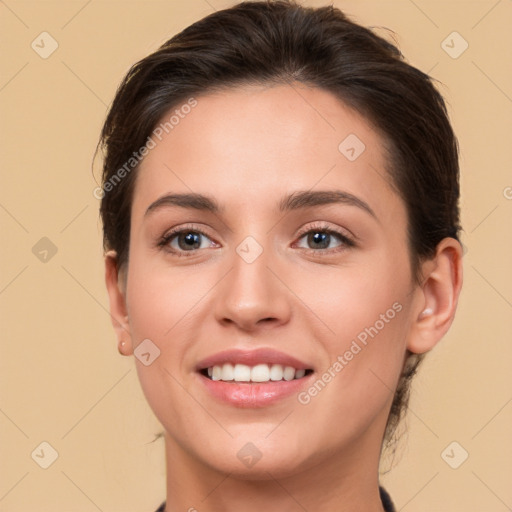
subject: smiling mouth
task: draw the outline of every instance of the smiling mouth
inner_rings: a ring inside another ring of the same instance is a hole
[[[293,367],[279,364],[259,364],[252,366],[241,364],[236,364],[227,363],[220,365],[216,365],[201,369],[200,372],[203,376],[213,381],[219,381],[237,383],[260,383],[298,380],[313,373],[313,369],[297,369]]]

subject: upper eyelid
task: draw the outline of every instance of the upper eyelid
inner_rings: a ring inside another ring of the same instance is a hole
[[[338,227],[334,227],[330,226],[322,221],[316,221],[320,223],[310,226],[300,230],[296,236],[301,237],[308,233],[312,231],[323,231],[350,239],[354,241],[358,239],[352,232],[345,228]]]
[[[325,221],[310,221],[320,223],[314,225],[308,226],[299,230],[296,236],[302,236],[311,231],[327,231],[332,232],[335,234],[343,234],[347,232],[347,237],[353,237],[354,239],[358,238],[345,228],[337,227],[333,227],[325,223]],[[192,224],[186,225],[170,229],[164,233],[161,238],[164,238],[178,234],[184,231],[198,232],[209,237],[208,230],[202,227],[198,227]],[[343,233],[336,233],[340,231]]]
[[[208,234],[207,230],[201,227],[201,228],[197,227],[193,225],[185,225],[174,228],[170,229],[164,233],[161,238],[164,239],[175,236],[185,231],[197,232],[209,238],[215,238]]]

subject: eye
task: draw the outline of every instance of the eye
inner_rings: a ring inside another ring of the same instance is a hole
[[[211,240],[205,232],[193,226],[182,226],[166,233],[158,242],[158,247],[178,257],[186,257],[193,256],[199,249],[205,249],[216,246],[216,243]],[[299,236],[299,240],[305,239],[306,247],[300,244],[296,245],[300,248],[316,255],[330,255],[347,249],[356,245],[354,241],[342,232],[331,228],[323,223],[322,225],[310,226],[308,230],[304,230]],[[338,244],[332,247],[332,243],[338,240]]]
[[[189,256],[194,254],[197,250],[215,246],[215,243],[210,240],[204,232],[196,228],[180,227],[165,234],[158,243],[158,246],[178,256]]]
[[[346,248],[355,246],[355,242],[342,232],[332,229],[325,225],[311,227],[300,235],[300,240],[305,239],[306,247],[298,245],[299,247],[317,254],[321,252],[330,254],[345,250]],[[331,244],[337,239],[339,241],[338,245],[333,248]]]

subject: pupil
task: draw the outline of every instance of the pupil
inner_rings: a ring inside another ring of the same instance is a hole
[[[199,238],[198,234],[191,233],[187,233],[184,238],[185,240],[186,248],[198,248],[198,246],[200,246]]]
[[[324,248],[328,247],[328,237],[331,236],[327,233],[315,233],[311,235],[310,235],[314,243],[320,243],[322,248]]]

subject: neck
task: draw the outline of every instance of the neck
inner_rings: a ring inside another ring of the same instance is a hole
[[[378,470],[380,446],[368,446],[358,443],[342,453],[337,452],[328,457],[324,455],[320,462],[307,464],[307,468],[286,475],[272,470],[260,472],[257,479],[234,473],[221,473],[188,452],[184,451],[170,436],[166,435],[167,489],[166,512],[215,512],[219,510],[226,512],[242,511],[247,512],[304,512],[304,510],[314,510],[318,512],[384,512],[379,492]]]

